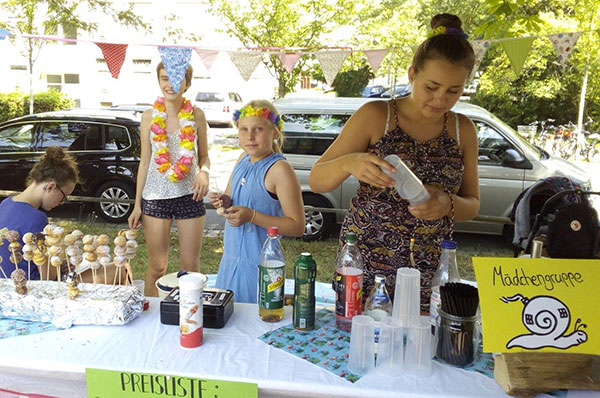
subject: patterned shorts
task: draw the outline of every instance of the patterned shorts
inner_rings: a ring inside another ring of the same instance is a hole
[[[142,199],[142,213],[152,217],[166,219],[185,219],[198,218],[204,216],[206,212],[205,206],[203,200],[197,201],[193,200],[193,194],[180,197],[168,199],[150,200]]]

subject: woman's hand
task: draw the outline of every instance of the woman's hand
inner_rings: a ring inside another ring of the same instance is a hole
[[[361,181],[380,188],[386,188],[393,187],[395,183],[394,179],[390,177],[381,170],[385,169],[393,173],[396,171],[394,167],[384,160],[373,154],[367,153],[353,153],[347,155],[343,166],[344,171],[354,176]]]
[[[128,219],[128,224],[130,229],[136,229],[140,227],[141,225],[141,220],[142,212],[140,207],[136,205],[135,205],[133,210]]]
[[[194,180],[193,187],[193,200],[200,201],[208,193],[209,181],[209,175],[207,171],[201,170],[196,176]]]
[[[421,204],[408,207],[409,212],[414,216],[420,219],[432,221],[440,219],[445,216],[450,215],[452,203],[449,194],[429,185],[425,186],[430,195],[430,199],[426,202]]]
[[[254,210],[247,207],[241,206],[234,206],[226,209],[226,213],[223,216],[228,219],[229,224],[235,227],[240,226],[248,222],[253,218]]]

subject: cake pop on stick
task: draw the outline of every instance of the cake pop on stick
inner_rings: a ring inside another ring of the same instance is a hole
[[[23,235],[22,239],[24,243],[22,250],[23,252],[23,258],[28,262],[28,266],[27,279],[31,279],[31,269],[30,265],[33,257],[33,251],[35,250],[35,246],[33,243],[33,234],[30,232],[28,232]]]
[[[125,254],[126,250],[126,246],[127,240],[125,236],[124,229],[118,233],[120,234],[114,239],[115,246],[114,249],[114,263],[116,268],[115,271],[115,280],[113,284],[114,285],[116,281],[117,273],[118,271],[119,284],[121,284],[121,268],[125,265],[126,261]]]
[[[98,259],[99,264],[103,267],[104,275],[104,283],[107,284],[107,267],[110,263],[110,257],[107,262],[107,260],[102,260],[108,256],[109,256],[110,248],[108,245],[109,241],[108,235],[102,234],[98,236],[96,241],[98,245],[96,248],[96,252]]]
[[[137,235],[137,230],[131,229],[126,231],[125,235],[127,240],[126,247],[125,256],[127,260],[127,265],[126,270],[127,274],[126,283],[127,285],[129,281],[133,279],[130,273],[130,262],[136,255],[137,250],[138,246],[136,239]]]
[[[20,252],[22,246],[20,242],[20,235],[18,231],[11,230],[6,235],[6,239],[10,242],[8,248],[11,253],[11,262],[13,262],[15,266],[15,270],[17,270],[19,262],[22,260],[22,256]]]
[[[26,286],[27,280],[25,276],[25,272],[21,269],[17,269],[11,273],[11,279],[12,279],[15,286],[15,289],[17,293],[23,295],[27,293],[27,288]]]

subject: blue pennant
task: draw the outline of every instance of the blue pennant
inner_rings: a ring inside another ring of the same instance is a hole
[[[181,83],[185,76],[191,57],[192,49],[188,48],[159,47],[159,52],[166,72],[173,89],[178,93]]]

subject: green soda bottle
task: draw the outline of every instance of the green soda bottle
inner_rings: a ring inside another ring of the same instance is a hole
[[[295,283],[293,313],[293,324],[295,329],[305,331],[314,329],[315,321],[315,284],[317,269],[316,263],[310,253],[304,252],[299,255],[295,261],[294,274]]]

